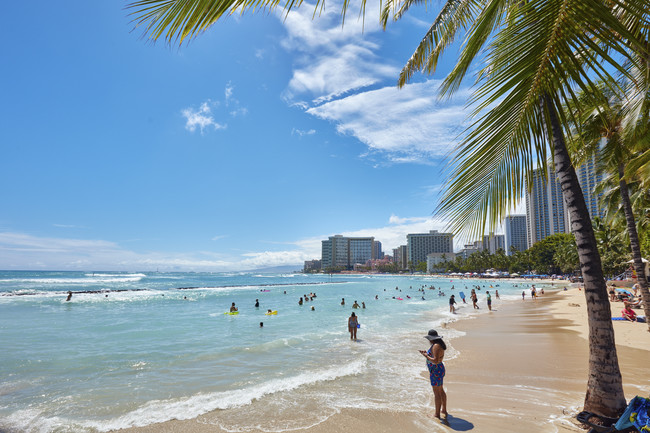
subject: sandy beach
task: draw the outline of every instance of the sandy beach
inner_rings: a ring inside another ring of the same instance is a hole
[[[286,427],[276,431],[301,431],[315,433],[355,431],[359,433],[405,431],[410,432],[443,431],[512,432],[581,432],[572,417],[581,410],[586,389],[587,373],[587,327],[583,292],[574,287],[566,291],[547,292],[537,300],[501,302],[495,299],[492,312],[480,315],[472,319],[458,321],[448,326],[466,334],[447,342],[458,355],[446,361],[447,373],[444,384],[448,395],[449,425],[444,425],[430,417],[433,410],[433,393],[429,413],[396,412],[371,410],[343,410],[307,427],[292,427],[288,419]],[[648,396],[650,389],[649,365],[650,359],[650,336],[644,323],[614,322],[618,354],[627,401],[637,395]],[[130,432],[226,432],[220,427],[224,417],[237,417],[237,411],[215,411],[191,420],[174,421],[126,430]],[[263,406],[265,402],[254,401],[261,416],[273,416]],[[422,368],[422,387],[429,387],[428,373]],[[613,303],[613,315],[619,316],[622,303]],[[404,347],[407,354],[423,347]],[[303,409],[309,411],[309,403],[305,402]],[[444,337],[445,328],[439,330]]]

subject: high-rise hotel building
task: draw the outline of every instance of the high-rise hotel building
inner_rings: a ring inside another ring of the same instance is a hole
[[[601,198],[602,194],[596,194],[595,189],[596,185],[603,180],[603,175],[597,171],[596,162],[596,157],[592,156],[587,161],[577,168],[576,172],[585,200],[591,218],[600,217],[604,217],[604,210],[601,205]]]
[[[381,252],[381,244],[372,237],[344,237],[341,235],[336,235],[322,241],[322,269],[335,268],[335,267],[348,269],[357,264],[365,264],[367,261],[379,258],[376,255]]]
[[[453,233],[440,233],[436,230],[432,230],[428,233],[416,234],[407,234],[407,247],[408,259],[415,267],[421,262],[426,262],[428,253],[453,253]]]
[[[533,170],[532,189],[526,195],[527,236],[528,248],[547,237],[557,233],[569,233],[568,215],[565,209],[561,188],[553,169],[552,165],[548,165],[546,180],[541,168]]]
[[[505,250],[507,255],[512,255],[514,250],[523,251],[528,248],[527,236],[526,215],[510,215],[505,218],[504,224],[505,228]]]
[[[526,194],[527,243],[529,249],[535,243],[542,240],[551,235],[558,233],[570,233],[570,218],[563,199],[561,188],[554,171],[552,165],[548,165],[547,179],[543,178],[541,169],[533,170],[533,182],[531,191]],[[597,172],[595,157],[593,157],[577,168],[576,172],[585,201],[591,217],[604,216],[599,195],[594,192],[596,186],[602,179],[602,175]]]

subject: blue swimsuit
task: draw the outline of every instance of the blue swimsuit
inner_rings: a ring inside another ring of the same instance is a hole
[[[430,373],[430,380],[432,386],[443,386],[443,379],[445,375],[445,368],[443,363],[441,362],[437,364],[433,363],[427,359],[427,366]],[[427,355],[433,357],[431,348],[427,351]]]

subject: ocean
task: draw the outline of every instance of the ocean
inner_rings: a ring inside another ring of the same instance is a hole
[[[519,299],[523,286],[504,281],[443,279],[426,276],[263,274],[247,273],[149,273],[0,271],[0,430],[32,432],[101,432],[179,419],[191,419],[216,410],[219,427],[232,431],[283,431],[316,425],[346,407],[422,412],[431,402],[431,388],[421,375],[426,365],[416,349],[429,347],[423,336],[433,327],[448,341],[460,335],[446,326],[449,322],[486,313],[485,290],[491,290],[494,308],[509,299]],[[460,309],[455,315],[448,312],[448,296],[463,291],[468,295],[473,285],[480,285],[478,311],[458,299]],[[346,320],[353,311],[359,316],[358,342],[350,341]],[[298,305],[299,297],[315,292],[314,300]],[[225,315],[233,301],[239,309],[239,315]],[[451,347],[445,358],[459,356]],[[354,300],[367,308],[351,309]],[[276,310],[278,315],[265,315],[267,309]],[[70,301],[66,301],[67,291],[74,292]],[[498,288],[502,301],[493,296]],[[254,307],[257,298],[261,307]]]

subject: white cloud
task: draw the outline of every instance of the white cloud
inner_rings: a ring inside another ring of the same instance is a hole
[[[227,235],[218,235],[211,238],[212,241],[216,241],[227,237]]]
[[[230,101],[231,103],[232,96],[234,89],[234,87],[231,82],[228,82],[225,88],[224,93],[226,105],[229,105]]]
[[[302,130],[295,128],[293,128],[291,132],[291,135],[297,135],[301,137],[308,135],[314,135],[316,132],[317,131],[313,129],[307,130]]]
[[[212,111],[210,105],[210,100],[202,103],[198,109],[188,108],[183,109],[181,113],[186,119],[185,128],[191,132],[194,132],[198,127],[203,135],[203,133],[205,128],[211,127],[215,129],[223,129],[227,126],[216,122],[212,115]]]
[[[458,136],[466,129],[467,124],[465,105],[470,92],[462,88],[451,100],[441,101],[437,99],[439,80],[408,84],[399,90],[395,84],[402,66],[380,54],[382,39],[373,35],[382,30],[377,19],[369,19],[364,23],[356,18],[355,8],[360,4],[356,1],[349,8],[345,26],[341,27],[340,4],[328,4],[328,10],[313,19],[313,5],[305,4],[289,13],[283,21],[287,34],[281,45],[294,55],[293,74],[283,95],[288,103],[301,108],[311,115],[332,122],[339,133],[355,137],[369,148],[363,157],[379,156],[391,163],[428,163],[449,156],[456,145]],[[377,17],[379,4],[373,3],[366,12],[365,17]],[[415,25],[423,26],[427,23],[413,21]]]
[[[456,145],[458,136],[465,130],[467,112],[465,108],[466,92],[459,92],[453,100],[442,102],[437,99],[436,91],[440,81],[430,80],[422,83],[409,84],[401,89],[394,87],[386,87],[353,95],[308,109],[309,114],[334,122],[340,133],[354,136],[369,147],[370,151],[383,153],[394,162],[414,162],[425,161],[430,158],[448,157]]]
[[[371,40],[369,35],[380,30],[378,20],[356,20],[354,16],[355,4],[350,7],[345,26],[341,26],[340,5],[330,4],[328,9],[313,19],[314,5],[304,4],[298,9],[291,11],[286,17],[278,15],[287,31],[287,38],[282,41],[282,47],[297,55],[293,75],[284,96],[291,103],[303,107],[328,101],[352,91],[376,84],[386,79],[395,79],[399,71],[398,66],[388,64],[376,55],[379,45]],[[378,17],[378,5],[372,4],[365,13],[367,17]],[[312,102],[305,102],[302,98],[306,98]]]

